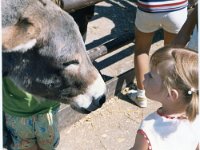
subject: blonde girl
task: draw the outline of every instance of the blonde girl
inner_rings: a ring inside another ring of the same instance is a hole
[[[160,102],[162,105],[157,111],[152,113],[145,118],[142,122],[138,131],[135,142],[134,146],[131,150],[147,150],[151,149],[156,150],[193,150],[198,149],[200,132],[199,134],[199,130],[200,126],[199,109],[199,104],[198,81],[198,54],[188,49],[180,48],[176,48],[164,47],[155,52],[152,56],[150,60],[150,72],[145,75],[144,86],[146,93],[145,93],[147,98]]]

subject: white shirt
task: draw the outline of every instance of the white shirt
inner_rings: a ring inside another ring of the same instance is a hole
[[[152,149],[153,150],[195,150],[200,140],[200,120],[199,116],[196,118],[194,122],[190,122],[189,120],[185,119],[180,119],[174,118],[174,119],[163,117],[165,116],[161,116],[156,112],[154,112],[149,115],[145,118],[141,124],[140,129],[144,131],[150,142]]]

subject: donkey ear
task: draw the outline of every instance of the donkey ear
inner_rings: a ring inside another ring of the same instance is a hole
[[[28,21],[28,19],[24,18],[26,19],[19,19],[19,20],[15,25],[6,27],[2,29],[2,51],[5,52],[12,52],[14,51],[23,52],[21,53],[25,52],[35,46],[37,42],[37,40],[36,40],[39,35],[40,31],[38,28]]]

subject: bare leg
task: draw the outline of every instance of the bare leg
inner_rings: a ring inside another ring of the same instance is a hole
[[[144,33],[140,31],[136,28],[135,29],[135,55],[134,59],[135,69],[137,84],[137,88],[141,90],[145,89],[144,88],[143,83],[144,78],[144,74],[148,72],[149,70],[149,52],[151,45],[154,33]]]
[[[165,31],[164,32],[164,44],[165,46],[169,44],[174,40],[177,35],[177,34],[172,33]]]

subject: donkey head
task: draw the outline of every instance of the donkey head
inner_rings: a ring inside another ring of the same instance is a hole
[[[42,97],[51,100],[59,101],[63,103],[69,103],[74,107],[78,109],[85,109],[88,111],[92,111],[100,107],[105,101],[106,86],[101,76],[98,71],[91,62],[86,53],[86,49],[78,28],[73,18],[49,0],[2,0],[2,39],[3,61],[3,72],[4,76],[8,76],[18,87],[36,96]]]

